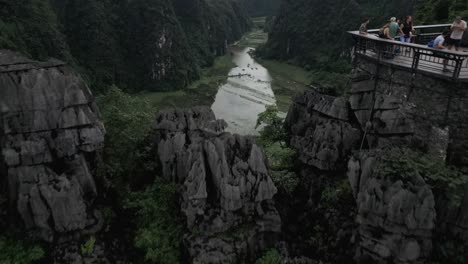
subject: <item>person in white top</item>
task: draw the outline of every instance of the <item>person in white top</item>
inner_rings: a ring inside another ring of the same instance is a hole
[[[459,15],[454,22],[451,27],[452,32],[450,36],[450,38],[448,42],[448,49],[452,49],[454,46],[457,52],[461,44],[464,32],[467,30],[467,22],[463,20]]]

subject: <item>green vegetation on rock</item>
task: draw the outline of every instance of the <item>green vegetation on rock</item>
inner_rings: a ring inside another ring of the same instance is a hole
[[[142,143],[151,129],[154,119],[156,108],[143,98],[132,96],[114,86],[109,89],[107,93],[97,98],[97,103],[101,111],[102,116],[106,129],[106,133],[103,164],[101,170],[105,177],[111,181],[113,187],[122,186],[129,182],[131,177],[139,167],[138,161],[141,160],[141,152],[145,150],[141,148]]]
[[[135,210],[137,218],[137,228],[134,242],[136,247],[144,251],[146,261],[150,263],[172,264],[181,262],[181,246],[183,231],[183,220],[180,214],[179,209],[177,189],[175,185],[165,183],[160,180],[157,180],[143,192],[130,193],[125,203],[126,208]]]
[[[258,141],[263,147],[269,162],[270,171],[272,179],[277,187],[283,192],[288,195],[292,195],[294,191],[299,183],[299,180],[294,170],[296,151],[286,146],[287,136],[284,126],[284,120],[279,115],[278,108],[273,105],[271,106],[267,106],[265,111],[258,116],[257,126],[263,126]]]
[[[436,157],[430,154],[426,154],[407,148],[394,148],[385,152],[382,158],[382,162],[376,171],[383,176],[393,179],[421,177],[426,183],[430,185],[436,198],[442,199],[448,201],[450,206],[458,207],[464,194],[464,188],[468,182],[468,173],[452,166],[447,166],[444,160],[439,157]]]
[[[94,252],[94,248],[96,240],[97,239],[93,236],[91,236],[86,242],[81,245],[81,254],[84,256],[90,256]]]
[[[31,264],[43,258],[45,254],[44,250],[40,246],[29,243],[12,238],[3,236],[0,236],[0,264]]]
[[[263,256],[254,263],[256,264],[281,264],[282,262],[281,256],[276,249],[272,249],[268,251],[267,251],[264,256]]]

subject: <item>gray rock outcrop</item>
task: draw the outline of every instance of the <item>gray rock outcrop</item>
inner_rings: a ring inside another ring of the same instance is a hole
[[[380,153],[368,153],[362,152],[359,158],[351,158],[348,164],[348,177],[357,201],[358,209],[358,218],[360,239],[359,248],[359,254],[370,256],[375,261],[393,263],[423,263],[429,260],[432,248],[432,236],[435,226],[436,214],[434,197],[431,189],[425,182],[421,176],[417,175],[410,178],[392,178],[381,175],[378,171]]]
[[[80,231],[97,223],[93,215],[93,201],[98,193],[93,175],[96,164],[96,155],[103,146],[105,130],[99,118],[99,114],[90,91],[81,78],[62,62],[54,60],[43,62],[32,61],[10,51],[0,50],[0,182],[4,187],[0,188],[7,191],[10,208],[22,221],[26,229],[31,231],[42,240],[52,241],[61,234],[69,234],[75,231]]]
[[[169,110],[158,113],[156,120],[156,141],[163,177],[182,186],[182,196],[181,209],[187,220],[186,225],[189,231],[185,236],[184,243],[193,263],[250,263],[254,261],[258,252],[273,244],[275,235],[281,231],[281,220],[275,208],[273,198],[277,190],[270,177],[265,157],[262,150],[252,138],[229,134],[224,132],[226,124],[223,120],[216,120],[212,111],[207,106],[183,110]]]
[[[351,152],[354,149],[359,145],[361,137],[361,131],[350,122],[351,113],[348,102],[343,98],[337,98],[321,94],[313,89],[296,98],[289,112],[285,122],[285,126],[290,134],[290,143],[297,151],[301,162],[321,170],[336,170],[344,166],[343,162]]]
[[[376,92],[368,74],[358,73],[355,78],[349,99],[329,96],[321,94],[315,90],[310,90],[295,99],[286,119],[285,125],[290,137],[290,145],[297,150],[301,167],[302,183],[312,182],[309,188],[310,198],[315,200],[314,207],[321,208],[330,206],[321,204],[323,189],[315,186],[334,186],[339,191],[341,179],[346,179],[346,174],[356,202],[356,208],[343,208],[338,205],[327,210],[340,213],[341,217],[333,218],[328,214],[322,222],[332,223],[336,221],[332,226],[348,225],[355,220],[345,216],[348,212],[343,210],[355,211],[357,225],[355,245],[358,253],[355,257],[358,262],[369,259],[374,263],[422,263],[429,259],[432,249],[432,242],[436,219],[435,199],[430,186],[420,177],[412,179],[400,178],[386,178],[374,172],[378,169],[380,150],[384,148],[420,144],[420,139],[441,136],[447,144],[448,135],[429,127],[414,116],[415,107],[404,103],[399,94]],[[434,152],[448,146],[433,144],[427,139],[423,147]],[[433,142],[441,142],[439,137]]]

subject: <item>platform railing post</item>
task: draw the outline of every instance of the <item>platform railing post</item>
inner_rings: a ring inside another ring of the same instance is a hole
[[[453,75],[453,79],[456,80],[459,78],[460,74],[463,61],[463,59],[458,57],[457,55],[456,60],[455,58],[456,63]]]
[[[417,69],[419,65],[420,53],[418,49],[412,48],[413,50],[414,56],[413,54],[412,70],[413,73],[416,72]]]

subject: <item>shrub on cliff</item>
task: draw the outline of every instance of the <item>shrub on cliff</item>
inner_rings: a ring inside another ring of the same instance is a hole
[[[180,263],[181,251],[181,244],[183,232],[183,221],[179,211],[178,197],[176,185],[172,184],[167,184],[159,180],[157,180],[144,191],[131,193],[128,197],[125,203],[125,208],[135,210],[136,214],[137,229],[134,243],[137,248],[142,249],[145,255],[145,260],[151,263],[169,264]]]
[[[260,133],[260,140],[264,143],[269,143],[278,142],[282,143],[286,141],[287,137],[287,134],[283,126],[284,120],[279,115],[278,109],[276,105],[270,105],[266,106],[266,110],[258,115],[257,123],[257,127],[264,126]]]
[[[267,251],[264,256],[263,256],[254,263],[256,264],[280,264],[282,263],[281,256],[276,249],[272,249],[268,251]]]
[[[287,134],[284,128],[284,120],[279,115],[278,107],[272,104],[271,106],[267,106],[265,111],[259,114],[256,127],[263,126],[263,128],[260,132],[260,136],[258,141],[263,147],[269,162],[270,171],[272,179],[277,187],[282,191],[289,195],[293,193],[299,183],[299,180],[294,170],[294,161],[297,153],[292,149],[286,146]]]
[[[436,198],[448,201],[450,206],[458,207],[461,201],[465,187],[468,182],[468,173],[455,167],[446,165],[445,161],[438,157],[406,148],[394,148],[385,152],[382,157],[382,161],[377,169],[378,173],[385,177],[402,179],[420,176],[430,185]]]
[[[128,94],[113,85],[106,94],[97,98],[97,102],[101,112],[106,129],[106,136],[103,156],[104,162],[101,172],[105,173],[105,177],[111,180],[114,186],[118,186],[128,182],[129,178],[137,167],[141,158],[141,152],[146,148],[140,148],[149,131],[151,130],[156,110],[149,102],[140,97],[135,97]]]

